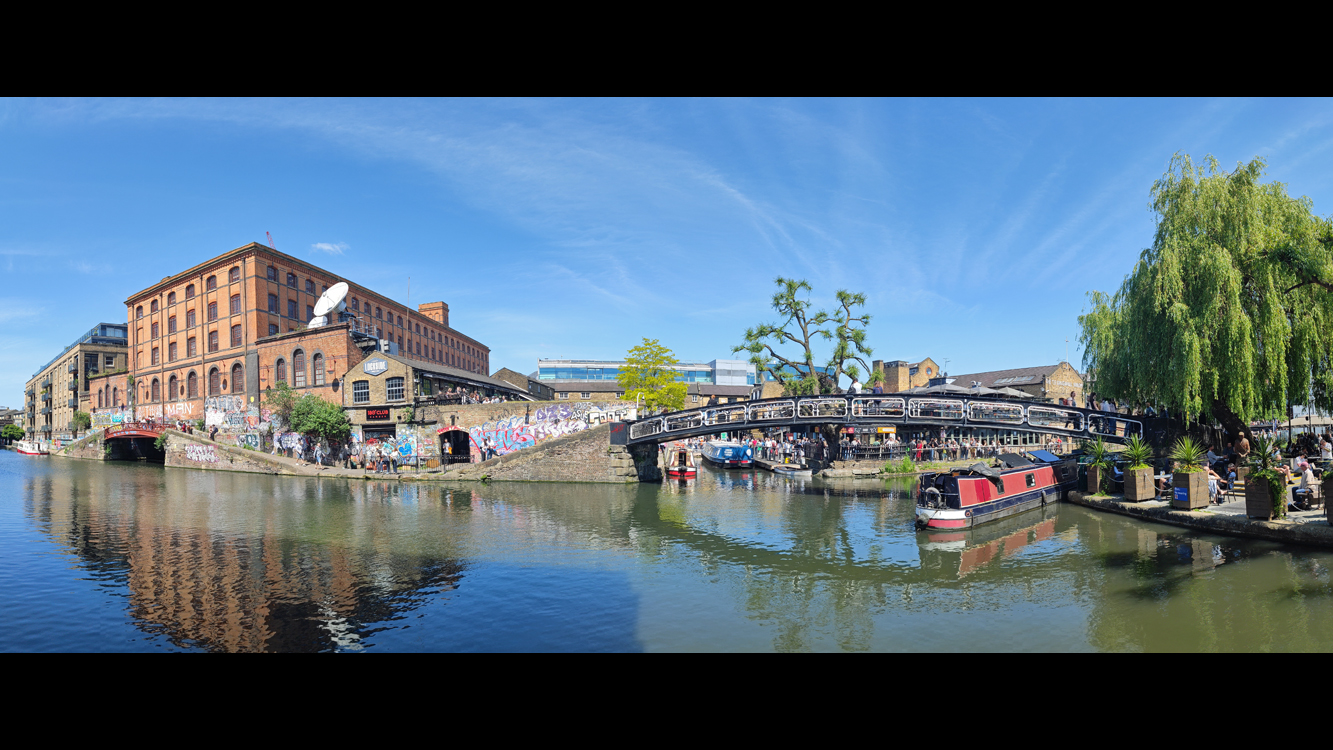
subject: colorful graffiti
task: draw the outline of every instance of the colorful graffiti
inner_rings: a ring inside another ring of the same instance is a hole
[[[125,415],[122,411],[108,412],[105,411],[91,414],[92,426],[95,429],[108,428],[122,423],[125,419]]]
[[[258,409],[254,409],[254,422],[249,421],[252,409],[247,406],[246,397],[239,395],[231,396],[213,396],[206,399],[204,407],[205,426],[231,430],[242,430],[248,427],[256,427],[258,423]]]
[[[199,462],[217,463],[217,457],[213,446],[193,445],[185,445],[185,457],[189,460]]]
[[[614,404],[578,403],[566,405],[562,404],[539,408],[530,416],[515,416],[486,423],[469,430],[472,453],[481,454],[486,440],[490,440],[497,454],[502,455],[534,445],[539,442],[564,435],[582,431],[605,422],[636,418],[636,407]]]
[[[237,445],[241,447],[247,447],[258,450],[260,444],[260,435],[256,433],[244,433],[237,436],[236,441]]]
[[[135,407],[135,416],[140,419],[198,419],[198,403],[194,401],[180,401],[160,404],[139,405]]]

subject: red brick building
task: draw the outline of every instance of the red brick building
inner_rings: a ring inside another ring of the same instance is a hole
[[[399,357],[446,365],[482,375],[489,373],[489,347],[449,327],[449,306],[443,302],[423,303],[416,311],[354,282],[258,243],[251,243],[201,263],[130,296],[126,301],[129,330],[129,366],[127,374],[103,378],[102,387],[125,393],[132,375],[138,415],[194,420],[204,418],[207,398],[229,396],[208,406],[230,412],[259,407],[260,393],[283,380],[300,393],[311,392],[337,404],[343,402],[334,385],[349,368],[361,361],[368,333]],[[317,300],[332,284],[347,282],[347,321],[307,330]],[[109,389],[102,403],[112,404]]]

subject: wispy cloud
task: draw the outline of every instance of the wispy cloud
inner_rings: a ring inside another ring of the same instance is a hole
[[[350,249],[350,246],[345,243],[329,243],[321,242],[312,244],[311,247],[314,252],[323,252],[332,255],[343,255],[346,250]]]

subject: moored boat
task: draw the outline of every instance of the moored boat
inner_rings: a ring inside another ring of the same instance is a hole
[[[697,469],[694,463],[691,451],[686,447],[678,447],[668,450],[669,461],[666,472],[670,476],[680,478],[688,478],[697,476]]]
[[[27,440],[20,440],[15,442],[15,446],[18,453],[26,455],[49,455],[49,450],[45,444],[39,441]]]
[[[749,468],[753,462],[752,448],[734,442],[724,441],[708,441],[704,447],[703,454],[704,458],[717,466],[725,468]]]
[[[1075,488],[1077,480],[1077,461],[1073,458],[1061,458],[1045,451],[1032,451],[1025,456],[1016,454],[1003,454],[997,458],[998,467],[990,467],[980,462],[965,469],[923,474],[919,479],[917,501],[917,526],[929,529],[954,529],[967,528],[1008,517],[1062,499],[1065,493]]]

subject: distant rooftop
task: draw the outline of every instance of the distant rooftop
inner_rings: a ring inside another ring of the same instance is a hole
[[[32,376],[35,377],[63,357],[71,350],[80,344],[87,343],[101,344],[117,346],[128,346],[128,325],[123,323],[119,324],[101,323],[77,339],[36,371]]]

